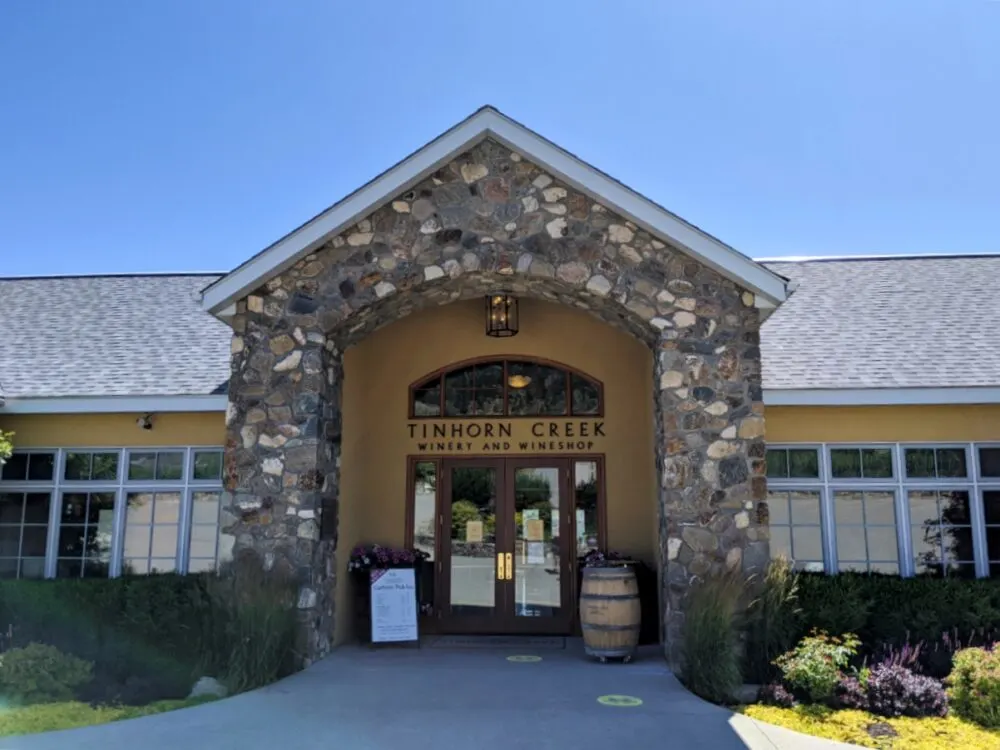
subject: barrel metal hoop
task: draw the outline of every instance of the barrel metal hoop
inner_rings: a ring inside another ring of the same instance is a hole
[[[581,626],[582,630],[609,631],[636,631],[640,630],[640,625],[636,624],[632,625],[599,625],[582,623]]]
[[[616,595],[614,594],[602,594],[580,593],[580,599],[607,600],[638,600],[638,594],[633,594]]]

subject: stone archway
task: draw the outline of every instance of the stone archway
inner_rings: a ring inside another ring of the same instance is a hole
[[[226,477],[237,522],[237,547],[258,549],[269,563],[280,558],[296,568],[304,581],[299,599],[309,660],[326,654],[332,633],[341,414],[342,352],[375,329],[420,309],[502,289],[581,308],[625,330],[654,349],[655,461],[660,476],[659,527],[664,637],[673,662],[684,597],[692,579],[726,567],[760,568],[768,559],[767,530],[755,522],[765,494],[763,428],[758,337],[759,319],[752,293],[654,237],[495,142],[488,139],[326,243],[237,304],[227,419]]]

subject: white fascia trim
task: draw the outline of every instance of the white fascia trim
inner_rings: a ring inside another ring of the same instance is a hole
[[[202,308],[215,314],[257,288],[265,281],[294,264],[298,259],[373,211],[387,199],[405,191],[486,137],[487,131],[482,125],[482,113],[466,120],[417,151],[377,178],[297,229],[255,257],[205,289],[202,296]]]
[[[821,389],[782,390],[764,389],[764,404],[774,406],[870,406],[907,405],[960,405],[1000,403],[1000,387],[981,387],[927,388]]]
[[[663,237],[697,259],[757,294],[762,295],[774,303],[780,303],[786,299],[785,284],[783,279],[739,252],[684,221],[670,212],[524,127],[495,111],[484,113],[490,116],[489,129],[495,138],[571,185],[657,236]]]
[[[228,401],[227,395],[180,395],[178,396],[125,396],[26,398],[9,398],[6,404],[0,411],[0,416],[7,414],[68,414],[91,413],[156,413],[179,412],[226,412]]]
[[[439,168],[488,137],[493,137],[567,183],[589,195],[657,236],[679,246],[694,257],[757,294],[779,304],[787,297],[783,279],[740,253],[685,222],[671,213],[493,109],[484,108],[428,144],[377,178],[205,289],[201,298],[204,310],[217,314],[333,236],[370,213],[388,199],[409,189]]]

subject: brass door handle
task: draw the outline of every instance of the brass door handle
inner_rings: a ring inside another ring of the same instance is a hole
[[[503,553],[497,553],[496,574],[498,580],[505,580],[504,563],[504,557]]]
[[[504,556],[505,558],[505,565],[506,569],[505,574],[505,580],[511,580],[513,576],[512,553],[507,552]]]

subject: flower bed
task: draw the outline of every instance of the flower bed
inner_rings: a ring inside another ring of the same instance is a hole
[[[746,660],[756,674],[766,674],[771,681],[758,692],[757,704],[741,709],[752,717],[818,736],[877,748],[1000,748],[1000,652],[994,643],[994,625],[971,615],[964,621],[945,611],[944,603],[976,602],[990,611],[989,600],[996,589],[976,584],[966,591],[953,582],[888,582],[875,576],[865,579],[854,575],[833,584],[791,574],[786,564],[783,575],[769,575],[750,610],[760,620],[750,629],[753,660]],[[872,613],[885,586],[900,595],[905,589],[917,592],[929,605],[922,618],[914,614],[912,622],[920,639],[877,620]],[[811,632],[782,654],[775,647],[787,648],[796,629],[805,623],[849,622],[861,626],[862,638],[852,630],[832,635],[813,624]],[[930,638],[933,624],[947,621],[952,629]],[[767,581],[780,582],[780,597],[767,592]],[[881,641],[872,639],[875,632],[894,636]],[[761,608],[760,601],[779,602],[777,607]],[[819,589],[830,595],[824,599],[815,596]],[[807,580],[804,598],[799,584]],[[780,653],[775,659],[761,655]],[[761,643],[752,641],[762,633]]]
[[[741,708],[741,712],[751,718],[814,736],[882,750],[951,750],[956,747],[962,750],[996,750],[1000,745],[1000,732],[989,730],[957,717],[937,718],[912,718],[906,717],[889,719],[858,710],[835,710],[822,706],[797,706],[791,709],[772,706],[752,705]]]

